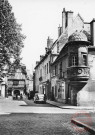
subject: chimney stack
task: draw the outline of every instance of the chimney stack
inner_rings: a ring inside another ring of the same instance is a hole
[[[65,30],[66,20],[66,15],[65,8],[63,8],[62,15],[62,34]]]
[[[45,51],[46,49],[46,54],[48,52],[48,48],[46,46]]]
[[[66,28],[66,27],[70,27],[72,23],[73,19],[73,12],[71,11],[65,11],[65,8],[63,8],[62,15],[62,30],[63,34],[64,32]]]
[[[73,12],[71,11],[67,11],[67,16],[66,14],[67,19],[66,17],[67,23],[67,27],[71,27],[73,20]]]
[[[40,55],[40,61],[43,59],[44,55]]]
[[[53,39],[52,39],[49,37],[48,36],[47,43],[47,48],[50,49],[53,43]]]
[[[36,67],[39,63],[39,61],[36,61]]]

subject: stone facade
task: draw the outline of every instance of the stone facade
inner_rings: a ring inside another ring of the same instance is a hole
[[[50,65],[51,53],[51,49],[52,43],[53,45],[52,38],[51,40],[48,36],[47,43],[47,48],[45,48],[46,50],[46,54],[43,56],[44,55],[40,56],[40,60],[37,64],[35,68],[35,85],[36,83],[35,87],[36,91],[40,92],[41,93],[46,94],[46,95],[49,100],[50,96],[50,91],[51,87],[50,78]]]
[[[27,80],[26,68],[27,67],[23,66],[20,68],[16,69],[16,71],[12,72],[13,73],[9,75],[7,79],[7,96],[13,96],[14,93],[18,93],[23,95],[26,94],[27,89],[26,91],[27,85],[26,87],[27,83],[26,84]]]
[[[54,100],[59,101],[65,103],[69,103],[75,105],[77,105],[79,100],[81,104],[81,102],[82,97],[78,95],[82,95],[83,94],[78,94],[84,87],[87,83],[89,79],[91,76],[91,65],[90,67],[92,57],[95,57],[95,48],[94,50],[95,42],[94,44],[95,38],[95,31],[94,27],[95,23],[95,20],[93,20],[89,23],[86,22],[85,23],[79,13],[74,19],[73,16],[73,12],[71,11],[65,11],[65,9],[63,9],[62,16],[62,28],[60,25],[58,28],[58,39],[51,45],[49,54],[42,59],[37,65],[35,69],[35,76],[37,76],[40,69],[41,68],[47,64],[47,58],[49,62],[50,60],[50,72],[48,80],[49,80],[50,84],[51,84],[49,89],[47,89],[48,92],[51,100]],[[40,89],[39,87],[42,83],[36,80],[35,83],[37,88]],[[43,70],[43,74],[45,74],[45,70]],[[45,82],[47,81],[44,78]]]

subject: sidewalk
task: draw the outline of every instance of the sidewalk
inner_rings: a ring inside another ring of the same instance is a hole
[[[70,109],[83,110],[95,110],[95,107],[91,107],[83,106],[75,106],[71,105],[58,102],[54,101],[47,100],[47,103],[53,105],[62,109]]]

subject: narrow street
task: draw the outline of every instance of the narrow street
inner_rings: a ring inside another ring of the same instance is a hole
[[[8,99],[0,99],[0,135],[70,135],[89,135],[91,134],[84,130],[82,131],[84,132],[80,132],[74,129],[72,124],[71,123],[71,119],[74,114],[77,111],[75,110],[69,109],[71,110],[65,109],[61,109],[53,106],[49,104],[36,104],[31,100],[19,101]]]

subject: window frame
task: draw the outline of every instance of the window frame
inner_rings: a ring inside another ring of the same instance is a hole
[[[75,56],[72,56],[72,66],[77,66],[77,56],[73,55]]]
[[[72,53],[74,52],[70,53],[69,58],[69,67],[74,66],[78,66],[78,53]]]
[[[87,54],[82,54],[83,63],[82,63],[83,65],[87,66]],[[84,58],[86,58],[84,59]],[[85,57],[84,56],[85,56]]]
[[[59,53],[59,42],[57,42],[57,53]]]

